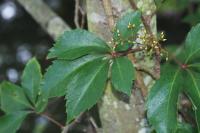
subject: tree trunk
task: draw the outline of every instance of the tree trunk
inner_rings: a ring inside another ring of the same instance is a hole
[[[102,123],[103,133],[136,133],[142,130],[144,131],[150,130],[146,122],[145,113],[145,107],[144,98],[141,93],[141,87],[146,93],[152,85],[153,81],[150,76],[140,72],[137,72],[137,76],[138,84],[144,84],[140,86],[139,90],[138,87],[134,87],[131,97],[123,96],[118,94],[112,90],[110,81],[108,82],[105,94],[102,99],[102,101],[99,105],[100,118]],[[103,5],[102,0],[86,0],[87,10],[88,27],[90,31],[96,33],[104,39],[110,41],[112,37],[108,24],[108,20],[105,13]],[[156,20],[154,15],[156,7],[153,0],[135,0],[137,7],[142,11],[144,16],[151,27],[154,34],[156,34]],[[112,9],[115,20],[124,14],[126,11],[131,9],[130,5],[129,0],[111,0]],[[146,57],[137,64],[145,64],[146,69],[149,69],[150,71],[154,71],[155,61],[149,58],[150,57]]]

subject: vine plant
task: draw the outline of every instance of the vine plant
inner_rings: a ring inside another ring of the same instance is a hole
[[[71,31],[67,31],[59,38],[51,49],[47,57],[49,59],[54,59],[53,63],[47,70],[43,77],[41,73],[41,69],[38,61],[34,58],[28,62],[23,72],[21,80],[21,86],[5,81],[1,83],[0,96],[1,108],[6,114],[0,118],[0,133],[14,133],[20,126],[26,116],[31,113],[35,113],[44,116],[51,121],[63,129],[64,126],[51,118],[43,112],[48,102],[48,98],[65,96],[66,100],[67,123],[70,123],[83,112],[90,108],[99,101],[103,94],[107,80],[111,80],[114,90],[124,93],[130,96],[135,78],[135,73],[136,69],[133,62],[128,57],[129,54],[134,55],[140,52],[144,53],[148,56],[162,56],[168,59],[167,52],[161,48],[160,42],[165,41],[164,32],[157,36],[150,34],[147,29],[143,28],[142,14],[138,11],[131,11],[118,20],[113,31],[113,39],[108,43],[92,33],[85,30],[79,29]],[[157,80],[154,86],[149,92],[146,105],[147,111],[147,116],[151,125],[157,133],[196,132],[183,121],[178,119],[178,100],[180,93],[184,92],[188,97],[192,103],[196,122],[195,126],[197,132],[200,132],[200,64],[199,60],[200,56],[200,23],[197,26],[193,27],[187,36],[184,49],[177,55],[169,55],[169,60],[161,66],[161,78]]]

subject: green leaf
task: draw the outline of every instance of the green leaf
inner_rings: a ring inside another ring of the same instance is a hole
[[[178,97],[180,90],[181,86],[180,85],[182,82],[182,77],[179,69],[168,64],[161,68],[161,77],[155,84],[151,90],[148,97],[147,104],[147,116],[150,122],[157,132],[158,133],[172,133],[176,132],[178,123],[177,120],[177,105]]]
[[[161,7],[159,6],[164,3],[166,0],[154,0],[155,3],[157,7]]]
[[[186,75],[187,77],[187,82],[184,82],[186,87],[184,88],[187,88],[183,90],[187,93],[187,94],[191,101],[193,105],[193,108],[195,112],[195,116],[198,130],[200,133],[200,73],[196,73],[195,71],[187,70],[188,74]]]
[[[115,42],[117,45],[115,49],[117,51],[122,51],[126,50],[133,45],[133,42],[137,34],[137,33],[141,27],[142,26],[140,26],[142,22],[141,21],[141,13],[138,11],[134,11],[136,12],[131,11],[126,14],[121,18],[118,20],[116,26],[114,30],[113,38]],[[129,24],[135,26],[132,28],[128,28]]]
[[[82,112],[92,107],[101,97],[103,93],[107,78],[109,66],[109,63],[107,59],[101,58],[93,61],[89,63],[80,69],[71,77],[71,81],[69,83],[67,87],[67,93],[66,97],[67,101],[67,122],[69,122]]]
[[[129,44],[126,40],[125,42],[122,43],[121,41],[120,43],[116,45],[115,51],[119,51],[117,52],[121,51],[125,51],[132,47],[134,45],[130,43]]]
[[[126,40],[124,39],[129,39],[136,36],[136,35],[138,31],[141,27],[140,28],[141,22],[141,13],[138,11],[134,11],[129,12],[120,18],[117,22],[114,33],[114,39],[118,39],[120,36],[120,38]],[[130,24],[135,26],[132,28],[128,28],[129,23]],[[119,36],[118,37],[118,32],[121,35]]]
[[[193,127],[190,125],[186,123],[178,123],[177,133],[194,133]]]
[[[183,45],[180,46],[176,44],[168,44],[170,45],[166,46],[166,50],[170,53],[168,54],[173,54],[175,56],[179,55],[183,49]]]
[[[134,70],[133,65],[130,60],[126,57],[118,57],[120,58],[115,58],[113,63],[112,66],[111,72],[112,70],[111,80],[114,87],[116,89],[119,91],[123,92],[130,96],[132,87],[133,80],[135,79],[135,68]]]
[[[47,71],[44,76],[44,81],[43,88],[45,94],[49,93],[49,96],[47,97],[57,97],[62,96],[66,94],[66,89],[67,83],[70,79],[69,78],[72,74],[80,69],[89,63],[99,58],[102,58],[102,56],[97,56],[89,55],[81,58],[77,59],[73,61],[59,60],[54,61],[52,65],[47,69]]]
[[[195,11],[187,14],[188,15],[184,17],[182,21],[191,25],[192,26],[193,26],[199,23],[200,21],[199,19],[200,15],[200,7],[197,7],[199,8]]]
[[[47,95],[46,94],[42,94],[40,95],[39,95],[37,103],[35,105],[35,112],[39,114],[40,113],[42,113],[45,109],[47,107],[48,103]]]
[[[185,44],[185,50],[184,52],[186,56],[185,64],[188,64],[186,63],[191,62],[198,58],[200,58],[200,24],[199,24],[195,26],[191,29],[191,30],[187,36]]]
[[[23,121],[27,115],[29,113],[25,112],[14,112],[16,113],[9,114],[3,115],[5,116],[0,117],[0,133],[16,133],[16,132],[20,127]]]
[[[174,12],[178,13],[182,11],[188,7],[190,1],[186,0],[164,0],[164,2],[159,8],[159,12],[163,13],[167,12],[171,11],[169,12]],[[159,2],[159,1],[163,1],[161,0],[153,0]]]
[[[21,80],[22,87],[23,87],[26,94],[33,103],[35,103],[39,92],[40,90],[40,86],[42,78],[41,70],[40,66],[38,62],[35,58],[33,58],[27,63],[22,75],[22,82]]]
[[[75,59],[84,55],[90,54],[94,54],[100,53],[104,54],[110,52],[110,49],[106,43],[106,42],[101,39],[92,33],[84,30],[79,29],[75,29],[77,30],[69,31],[65,32],[56,42],[56,43],[52,49],[50,51],[47,58],[52,58],[56,57],[60,59],[66,59],[71,60]]]
[[[1,86],[1,109],[6,112],[9,113],[10,113],[14,112],[28,109],[32,108],[32,107],[28,101],[26,97],[22,88],[9,82],[3,82]]]

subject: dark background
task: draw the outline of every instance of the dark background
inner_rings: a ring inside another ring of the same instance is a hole
[[[45,59],[49,48],[53,45],[53,41],[49,35],[44,31],[41,28],[32,18],[16,1],[12,0],[0,0],[0,82],[4,80],[10,80],[10,81],[18,84],[20,80],[21,73],[23,69],[26,62],[32,57],[36,57],[39,61],[42,67],[43,73],[50,63],[50,62]],[[157,20],[158,31],[164,31],[166,35],[167,41],[162,45],[169,46],[180,46],[184,41],[185,37],[192,26],[200,22],[200,4],[199,0],[165,0],[164,4],[158,5]],[[59,133],[60,129],[56,126],[42,117],[33,115],[30,115],[25,121],[18,133]],[[45,0],[45,2],[73,28],[75,28],[74,19],[74,0]],[[64,124],[66,116],[64,102],[63,98],[51,100],[47,112],[51,114],[54,118]],[[70,132],[76,133],[87,132],[89,126],[87,120],[83,120],[76,126]]]

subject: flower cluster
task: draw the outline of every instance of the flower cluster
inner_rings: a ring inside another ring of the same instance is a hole
[[[164,32],[161,32],[158,36],[157,38],[154,36],[148,33],[147,33],[146,29],[143,29],[141,35],[138,35],[138,37],[140,41],[140,42],[142,45],[140,47],[145,50],[147,54],[151,56],[152,55],[156,53],[159,53],[161,57],[162,56],[165,56],[166,58],[167,61],[168,59],[168,55],[167,51],[164,50],[161,46],[161,42],[165,42],[167,39],[166,40]]]
[[[127,24],[127,28],[130,32],[131,30],[129,37],[125,38],[127,37],[123,37],[122,33],[120,33],[120,30],[116,28],[116,27],[115,25],[114,32],[114,36],[109,43],[111,44],[115,44],[113,46],[113,51],[117,50],[116,49],[116,47],[125,47],[125,48],[133,46],[136,42],[134,40],[136,39],[136,35],[132,33],[134,30],[136,26],[134,23],[130,23],[130,21],[128,25]]]
[[[155,36],[146,31],[146,29],[144,28],[140,30],[137,34],[132,34],[132,32],[130,32],[131,34],[128,38],[124,39],[125,38],[121,35],[120,30],[115,27],[114,32],[114,36],[109,43],[112,44],[113,44],[113,51],[117,51],[117,47],[118,49],[120,47],[122,51],[125,51],[130,48],[135,47],[139,47],[140,49],[140,51],[145,51],[145,53],[149,56],[155,55],[155,54],[159,53],[161,57],[165,56],[167,61],[168,59],[168,55],[167,51],[164,50],[161,46],[161,42],[167,41],[166,40],[164,32],[162,32],[157,36]],[[127,29],[133,31],[135,28],[135,24],[129,22],[127,26]]]

